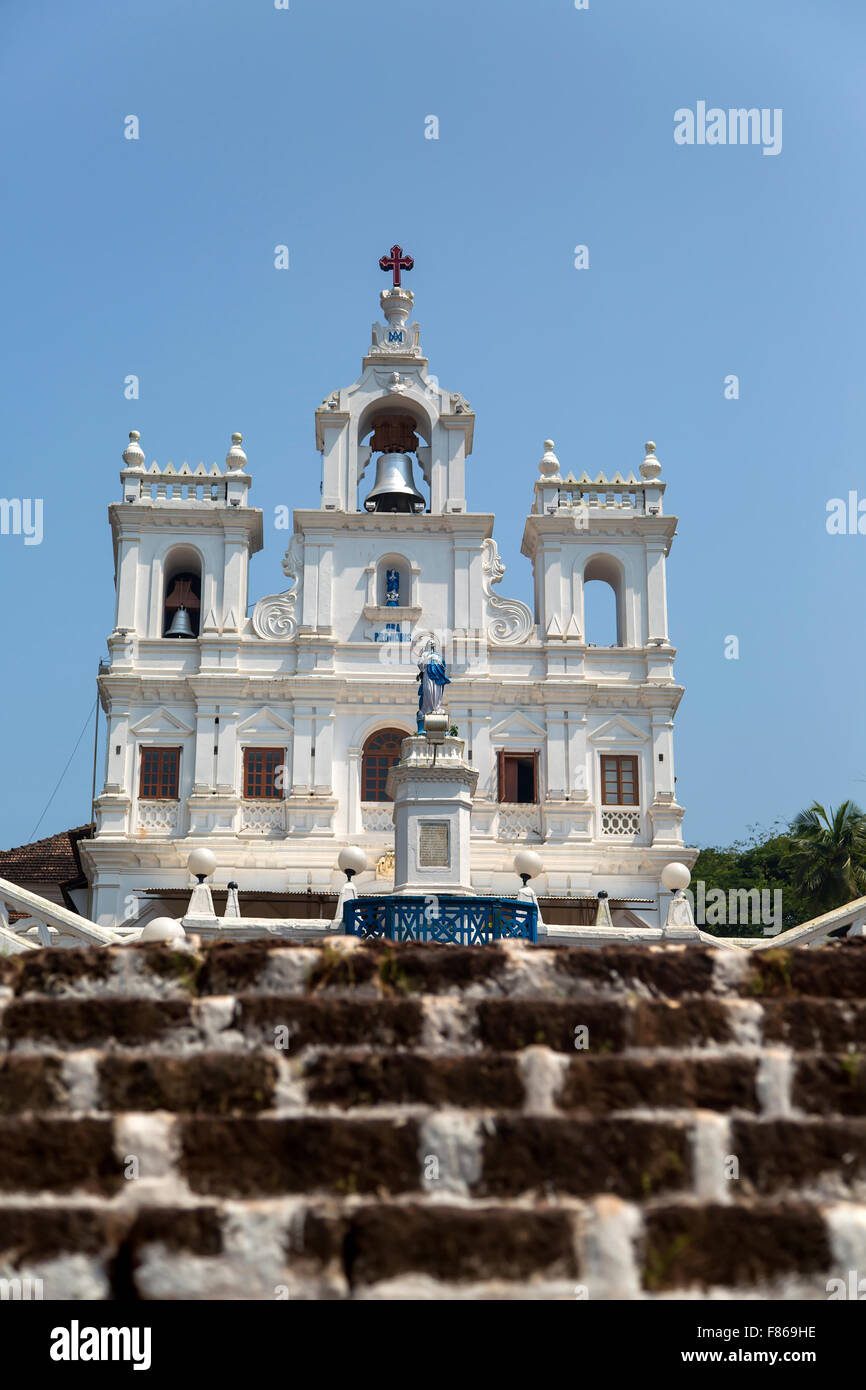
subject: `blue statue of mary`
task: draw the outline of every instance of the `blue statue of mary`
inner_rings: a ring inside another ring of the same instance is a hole
[[[438,653],[435,643],[431,640],[427,649],[419,659],[418,666],[419,695],[417,721],[417,732],[424,732],[424,715],[440,711],[443,701],[445,688],[450,682],[443,659]]]

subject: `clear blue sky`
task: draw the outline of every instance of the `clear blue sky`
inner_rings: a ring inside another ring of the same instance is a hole
[[[417,259],[410,282],[432,371],[477,411],[470,505],[495,512],[507,593],[529,598],[529,567],[518,548],[543,439],[552,435],[565,470],[635,469],[654,438],[680,528],[669,565],[670,628],[686,693],[677,720],[678,790],[690,843],[722,843],[811,802],[866,797],[864,602],[866,536],[827,535],[827,499],[866,494],[864,384],[864,11],[860,0],[593,0],[584,12],[569,1],[292,0],[286,12],[267,0],[89,0],[88,4],[6,2],[0,12],[0,101],[3,129],[4,402],[1,495],[44,498],[43,544],[0,535],[3,624],[0,846],[26,842],[93,705],[95,673],[113,618],[113,567],[105,507],[119,495],[120,454],[129,428],[139,428],[148,460],[223,460],[232,429],[243,431],[267,543],[254,564],[253,597],[281,588],[286,534],[270,525],[275,505],[318,506],[313,409],[328,391],[355,378],[384,283],[376,258],[398,239]],[[773,158],[754,146],[677,146],[673,112],[697,105],[783,109],[783,151]],[[39,835],[89,819],[92,733],[88,729]],[[290,246],[291,270],[273,269],[275,244]],[[123,398],[127,374],[140,376],[140,401]],[[574,245],[590,247],[589,270],[573,268]],[[124,117],[139,116],[140,140],[123,139]],[[739,376],[740,400],[724,399],[724,376]],[[725,660],[724,639],[739,637],[740,660]],[[423,138],[429,114],[440,120],[438,141]]]

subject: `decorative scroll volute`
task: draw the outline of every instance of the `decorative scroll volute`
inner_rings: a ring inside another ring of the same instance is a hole
[[[302,548],[298,537],[294,535],[283,563],[284,572],[293,580],[288,589],[280,594],[265,596],[256,603],[252,615],[252,626],[257,635],[266,640],[290,640],[294,638],[298,626],[296,610],[300,594],[300,579],[303,561]]]
[[[531,610],[519,600],[502,598],[492,592],[493,586],[501,582],[506,568],[499,555],[496,540],[489,538],[482,543],[482,586],[491,616],[487,629],[488,636],[495,645],[517,645],[527,641],[535,629]]]

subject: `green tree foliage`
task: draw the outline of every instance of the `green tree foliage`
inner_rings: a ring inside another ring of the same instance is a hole
[[[708,895],[715,889],[721,889],[728,899],[732,890],[781,891],[782,916],[781,929],[786,930],[809,918],[811,914],[802,893],[795,887],[792,873],[786,862],[790,849],[790,837],[784,823],[776,822],[771,827],[750,826],[745,839],[737,841],[727,848],[713,847],[702,849],[692,870],[692,890],[696,891],[698,882],[703,881]],[[701,928],[714,935],[727,936],[760,936],[763,932],[761,923],[734,923],[725,925],[706,924]]]
[[[692,891],[703,880],[706,895],[719,888],[728,896],[734,890],[781,891],[782,930],[786,930],[866,893],[866,814],[852,802],[846,801],[834,812],[816,803],[796,816],[789,826],[779,820],[769,827],[751,826],[746,838],[726,848],[710,847],[701,850],[692,872]],[[729,923],[724,925],[705,924],[702,929],[719,936],[753,936],[763,934],[761,923]]]
[[[834,811],[816,803],[796,816],[790,828],[791,844],[787,862],[794,884],[812,906],[814,915],[826,912],[866,893],[866,814],[854,803],[846,800]]]

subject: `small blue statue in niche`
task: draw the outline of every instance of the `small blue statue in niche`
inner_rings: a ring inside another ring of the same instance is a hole
[[[431,639],[426,650],[418,661],[419,671],[417,678],[420,684],[419,691],[418,712],[416,718],[416,726],[418,734],[425,731],[424,715],[441,711],[446,687],[450,682],[443,659],[436,649],[435,642]]]
[[[399,606],[400,600],[400,582],[398,569],[390,568],[386,570],[386,606],[394,607]]]

